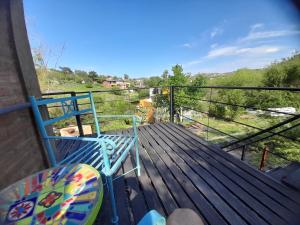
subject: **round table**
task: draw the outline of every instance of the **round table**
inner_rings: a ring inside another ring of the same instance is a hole
[[[100,174],[97,170],[90,166],[85,164],[76,164],[57,167],[42,171],[30,176],[11,185],[0,192],[0,224],[14,224],[18,225],[33,224],[64,224],[68,225],[85,224],[92,224],[94,221],[101,206],[103,198],[103,186]]]

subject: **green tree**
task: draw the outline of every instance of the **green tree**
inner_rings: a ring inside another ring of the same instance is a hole
[[[94,81],[98,76],[97,72],[93,71],[90,71],[88,74],[88,76],[90,79]]]
[[[68,67],[59,67],[62,73],[63,72],[65,74],[73,74],[73,71]]]
[[[124,80],[128,80],[129,79],[129,75],[128,74],[124,74]]]
[[[161,77],[155,76],[153,77],[151,77],[144,80],[144,83],[146,87],[155,87],[162,86],[163,82],[163,79]]]
[[[283,85],[284,81],[286,78],[286,71],[282,65],[277,64],[273,64],[267,69],[265,73],[263,82],[265,86],[272,87],[280,87]]]
[[[285,86],[296,87],[300,87],[300,64],[294,64],[296,65],[291,65],[287,70],[285,80],[284,78],[283,82]]]
[[[172,67],[172,69],[173,75],[169,77],[168,81],[168,85],[171,86],[182,86],[187,85],[188,81],[188,78],[184,72],[183,74],[183,69],[181,65],[178,64]]]
[[[80,70],[76,70],[74,71],[75,75],[82,76],[88,76],[88,73],[86,71]]]
[[[167,80],[168,79],[170,75],[168,70],[164,70],[162,76],[163,80]]]

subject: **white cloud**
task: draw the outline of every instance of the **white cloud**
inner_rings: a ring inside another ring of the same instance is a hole
[[[250,26],[250,28],[251,31],[257,30],[257,29],[265,27],[264,26],[264,24],[262,23],[257,23]]]
[[[228,47],[224,47],[215,49],[209,51],[207,55],[207,58],[213,58],[225,56],[232,56],[244,54],[258,55],[265,54],[274,53],[279,51],[280,49],[279,47],[275,46],[266,46],[250,47],[246,47],[230,46],[226,46]]]
[[[189,43],[185,43],[181,45],[181,47],[188,48],[192,48],[192,44]]]
[[[203,62],[203,59],[201,59],[197,60],[191,61],[185,64],[185,65],[190,66],[199,64]]]
[[[291,47],[285,45],[281,45],[274,41],[273,39],[277,37],[282,37],[294,35],[300,35],[300,29],[290,29],[266,30],[264,23],[256,23],[249,27],[249,33],[245,36],[225,45],[221,45],[218,43],[211,43],[210,47],[207,53],[201,57],[183,64],[192,71],[197,72],[206,68],[216,72],[219,71],[232,71],[236,69],[245,67],[250,68],[258,68],[263,67],[275,60],[290,55]],[[211,38],[215,37],[220,32],[214,29],[210,34]]]
[[[233,55],[236,52],[237,48],[238,47],[234,47],[230,46],[228,47],[224,47],[212,50],[208,52],[207,57],[209,58],[223,56]]]
[[[216,28],[213,29],[210,34],[211,38],[213,38],[218,35],[221,35],[223,33],[223,29],[221,28],[216,27]]]
[[[266,39],[278,37],[289,36],[294,35],[298,35],[300,34],[300,30],[271,30],[269,31],[262,31],[258,32],[252,31],[245,37],[240,39],[241,42],[246,41],[253,41],[262,39]]]

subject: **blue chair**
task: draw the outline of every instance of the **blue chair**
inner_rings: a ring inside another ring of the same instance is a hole
[[[117,214],[115,198],[113,190],[113,176],[118,170],[122,163],[126,158],[130,150],[135,154],[136,167],[132,170],[125,172],[127,173],[136,170],[139,177],[140,175],[140,168],[138,148],[137,117],[133,115],[97,115],[91,91],[90,93],[78,96],[62,98],[53,98],[37,100],[34,96],[30,96],[30,100],[38,128],[46,149],[48,158],[51,166],[58,166],[64,164],[84,163],[92,166],[107,177],[108,186],[112,208],[112,223],[117,224],[119,219]],[[48,135],[47,126],[50,126],[58,122],[80,115],[85,115],[88,114],[92,114],[97,137],[67,137]],[[112,135],[102,134],[100,130],[98,118],[121,118],[132,119],[133,127],[133,135]],[[62,108],[62,115],[48,119],[44,119],[40,110],[40,107],[48,107],[52,105]],[[54,142],[62,141],[66,142],[71,141],[79,144],[74,144],[72,149],[62,153],[57,151]],[[89,106],[81,110],[76,103],[80,101],[85,103],[82,105]]]

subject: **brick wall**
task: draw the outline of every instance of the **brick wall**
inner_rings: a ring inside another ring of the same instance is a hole
[[[20,0],[1,0],[0,3],[0,108],[7,107],[19,103],[27,102],[27,96],[31,95],[40,96],[40,91],[35,72],[29,45],[25,26],[22,1]],[[43,149],[30,111],[30,109],[16,111],[5,115],[0,115],[0,169],[1,173],[0,180],[0,189],[1,189],[22,178],[39,170],[43,169],[47,167]]]

